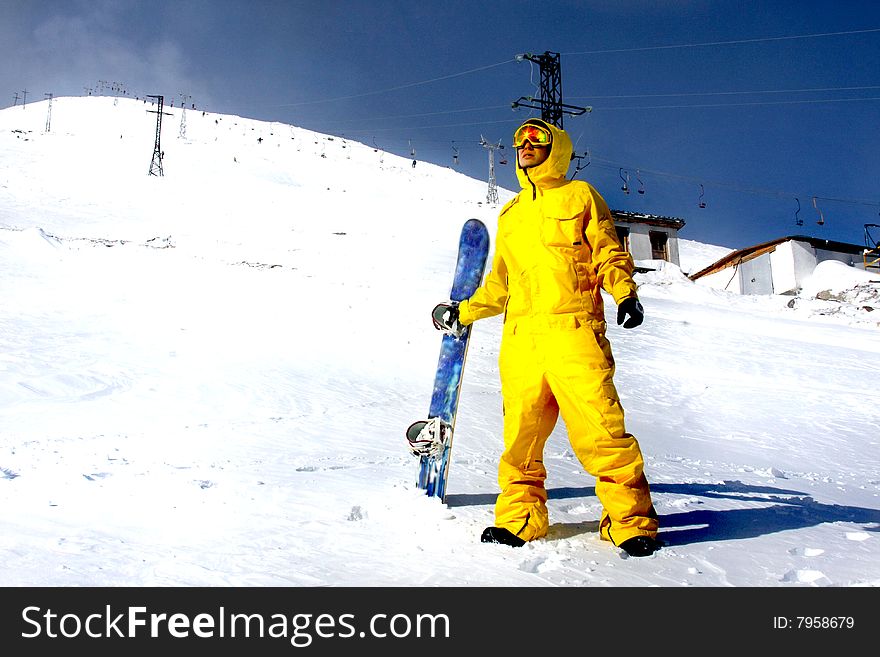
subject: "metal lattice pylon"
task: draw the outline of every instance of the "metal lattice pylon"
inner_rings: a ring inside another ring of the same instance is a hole
[[[192,96],[186,95],[182,95],[181,106],[182,110],[181,115],[181,119],[179,129],[179,139],[186,139],[186,105],[191,97]]]
[[[53,93],[48,93],[44,95],[48,98],[48,106],[46,123],[45,128],[45,132],[48,133],[51,131],[51,117],[52,109]]]
[[[157,110],[155,110],[157,118],[154,149],[149,171],[149,175],[164,176],[163,162],[164,154],[161,148],[161,137],[162,117],[164,113],[164,96],[160,95],[148,95],[147,97],[157,99]],[[148,110],[148,112],[153,112],[153,110]]]
[[[579,115],[592,110],[589,108],[567,105],[562,102],[562,86],[560,54],[547,51],[541,55],[524,54],[515,56],[518,61],[525,60],[539,64],[541,74],[540,99],[536,99],[532,97],[522,97],[511,104],[513,108],[524,107],[541,110],[541,117],[544,121],[563,129],[563,114]]]
[[[504,148],[500,141],[496,144],[490,144],[481,135],[481,145],[487,148],[489,157],[489,176],[487,198],[488,204],[498,204],[499,200],[497,188],[494,160],[494,151]]]

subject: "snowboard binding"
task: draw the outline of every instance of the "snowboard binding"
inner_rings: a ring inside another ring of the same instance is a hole
[[[412,454],[419,457],[435,458],[440,456],[452,432],[452,427],[437,417],[426,420],[421,420],[413,423],[407,430],[406,435]]]
[[[451,302],[438,304],[432,311],[432,318],[435,329],[442,331],[445,334],[457,339],[463,337],[466,328],[459,322],[458,315],[458,302],[453,301]]]

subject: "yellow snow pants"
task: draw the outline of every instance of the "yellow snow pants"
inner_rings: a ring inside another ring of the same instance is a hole
[[[495,506],[496,523],[526,541],[546,536],[549,524],[545,483],[547,474],[543,461],[543,450],[561,412],[573,451],[586,471],[596,477],[595,492],[604,508],[600,522],[600,536],[616,545],[636,535],[656,536],[659,522],[653,507],[648,483],[643,473],[643,458],[636,438],[625,431],[623,410],[613,382],[614,364],[611,348],[603,331],[568,315],[549,318],[507,318],[498,359],[504,405],[504,450],[499,463],[498,479],[501,490]]]

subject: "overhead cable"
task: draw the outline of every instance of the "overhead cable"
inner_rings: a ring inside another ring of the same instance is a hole
[[[652,46],[585,51],[562,53],[567,56],[605,54],[612,54],[670,49],[688,48],[755,43],[813,38],[873,33],[880,32],[880,28],[872,28],[868,29],[786,36],[706,42]]]

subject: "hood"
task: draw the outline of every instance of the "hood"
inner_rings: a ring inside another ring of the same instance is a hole
[[[532,189],[532,184],[541,189],[557,186],[566,180],[566,175],[570,165],[573,148],[570,138],[564,130],[540,119],[529,119],[529,123],[539,124],[551,131],[553,138],[550,154],[544,162],[537,166],[528,168],[527,171],[520,168],[517,156],[516,174],[522,189]]]

